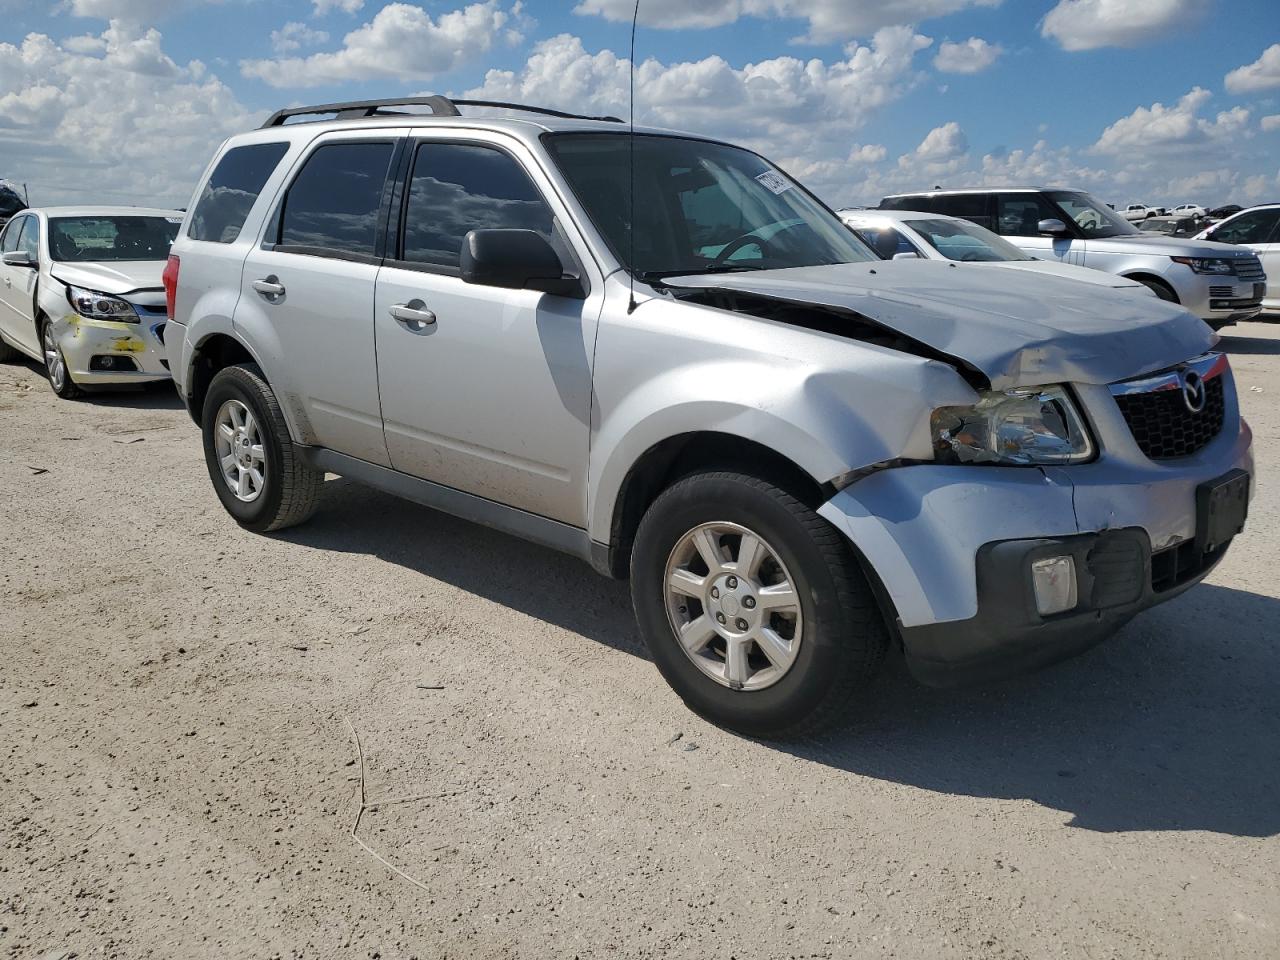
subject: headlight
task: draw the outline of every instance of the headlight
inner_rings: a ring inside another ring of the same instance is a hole
[[[1231,260],[1223,258],[1200,258],[1178,257],[1170,257],[1174,262],[1188,266],[1197,274],[1224,275],[1230,275],[1234,273],[1234,266]]]
[[[1091,438],[1067,390],[1061,386],[983,393],[978,403],[970,407],[945,407],[934,410],[931,420],[935,453],[940,463],[1027,465],[1073,463],[1090,459],[1094,452]]]
[[[67,298],[73,309],[80,315],[86,318],[127,322],[138,322],[139,318],[133,306],[123,299],[94,291],[74,286],[67,286]]]

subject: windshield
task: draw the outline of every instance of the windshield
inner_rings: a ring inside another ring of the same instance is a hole
[[[1046,195],[1065,214],[1064,219],[1068,222],[1074,221],[1086,238],[1105,238],[1139,233],[1135,227],[1104,203],[1096,200],[1086,193],[1073,191],[1048,191]]]
[[[181,222],[180,217],[134,216],[114,216],[57,217],[49,220],[49,247],[52,260],[66,262],[154,261],[166,259]]]
[[[545,138],[549,151],[619,261],[643,280],[708,272],[771,269],[869,261],[878,259],[840,220],[786,175],[755,154],[726,145],[676,137],[639,135],[634,138],[636,231],[631,237],[629,183],[631,139],[627,134],[553,134]]]
[[[988,230],[970,222],[934,219],[904,221],[923,237],[931,246],[948,259],[958,261],[991,262],[1033,260],[1025,252]]]
[[[1139,232],[1146,232],[1164,234],[1173,234],[1177,229],[1179,225],[1176,221],[1155,219],[1151,218],[1142,222],[1138,227]]]

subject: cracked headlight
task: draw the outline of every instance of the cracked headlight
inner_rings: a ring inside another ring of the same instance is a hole
[[[75,286],[69,285],[67,289],[67,299],[77,314],[90,319],[111,320],[126,322],[138,322],[139,318],[137,312],[130,303],[117,297]]]
[[[967,407],[942,407],[933,412],[931,422],[935,454],[939,463],[1029,465],[1069,464],[1091,459],[1094,452],[1092,439],[1066,387],[1056,385],[1039,388],[984,392],[977,404]]]

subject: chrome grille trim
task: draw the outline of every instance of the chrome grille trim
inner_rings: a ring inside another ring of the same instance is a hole
[[[1225,353],[1209,352],[1164,371],[1138,379],[1111,384],[1109,388],[1113,396],[1149,393],[1165,390],[1180,390],[1180,372],[1190,370],[1196,372],[1205,381],[1220,375],[1227,369],[1228,363]]]

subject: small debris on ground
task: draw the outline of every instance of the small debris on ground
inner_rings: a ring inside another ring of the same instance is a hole
[[[28,469],[32,471],[33,475],[39,475],[44,474],[50,472],[48,468],[38,467],[28,465]]]

